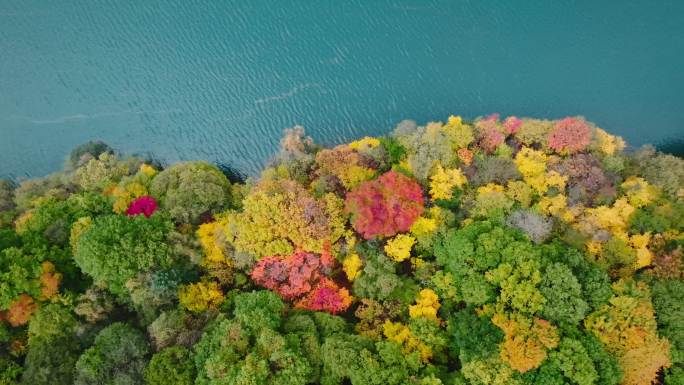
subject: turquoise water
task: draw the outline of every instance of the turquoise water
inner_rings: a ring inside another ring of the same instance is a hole
[[[684,1],[457,1],[417,0],[225,1],[141,0],[137,1],[63,0],[52,2],[28,0],[0,0],[0,176],[39,176],[60,168],[71,147],[91,139],[100,139],[127,153],[150,152],[168,161],[202,158],[230,165],[246,173],[255,173],[274,152],[283,128],[301,123],[318,143],[334,144],[361,136],[384,133],[402,119],[411,118],[421,122],[446,118],[450,112],[472,117],[493,112],[552,118],[580,114],[635,144],[673,142],[684,138]]]

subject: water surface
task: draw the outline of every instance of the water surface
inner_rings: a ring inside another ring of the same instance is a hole
[[[212,0],[192,2],[180,0],[63,0],[52,2],[33,0],[0,0],[0,176],[40,176],[59,169],[71,147],[98,138],[127,153],[150,152],[168,161],[199,158],[229,164],[245,173],[256,173],[275,150],[283,128],[301,123],[318,143],[334,144],[358,137],[385,133],[401,119],[411,118],[423,123],[457,113],[470,118],[493,112],[552,118],[581,114],[610,131],[621,134],[632,144],[672,142],[684,136],[684,1],[560,1],[324,0],[320,1]]]

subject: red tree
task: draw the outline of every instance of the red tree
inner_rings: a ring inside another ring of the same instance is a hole
[[[369,239],[380,236],[392,236],[399,232],[407,232],[413,223],[424,211],[424,200],[420,185],[412,179],[400,173],[393,171],[389,171],[376,179],[362,183],[355,189],[347,194],[345,204],[345,212],[352,214],[352,222],[354,229],[362,235],[365,239]]]
[[[258,284],[276,292],[285,299],[298,301],[296,306],[304,309],[334,313],[346,310],[352,302],[347,290],[339,286],[327,276],[331,273],[335,261],[329,253],[317,254],[299,251],[286,257],[276,256],[265,257],[258,262],[251,273],[252,279]]]
[[[556,122],[554,126],[550,131],[548,135],[548,146],[561,155],[573,154],[584,150],[590,142],[591,136],[591,131],[589,126],[583,119],[579,118],[568,117]]]

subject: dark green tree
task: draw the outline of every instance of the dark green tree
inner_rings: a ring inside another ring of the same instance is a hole
[[[143,385],[143,375],[147,362],[146,356],[149,350],[148,344],[141,332],[126,323],[114,323],[101,330],[95,339],[95,343],[81,355],[75,365],[75,385]]]

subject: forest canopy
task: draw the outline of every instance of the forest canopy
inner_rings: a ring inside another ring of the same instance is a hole
[[[497,114],[466,121],[457,116],[423,125],[403,120],[391,133],[326,148],[314,144],[301,127],[286,129],[280,151],[260,175],[241,180],[202,160],[164,166],[156,160],[120,154],[102,142],[87,142],[70,153],[63,172],[22,182],[0,181],[0,385],[319,385],[631,385],[684,384],[684,160],[646,147],[636,149],[581,117],[547,120],[514,117],[500,118]]]

